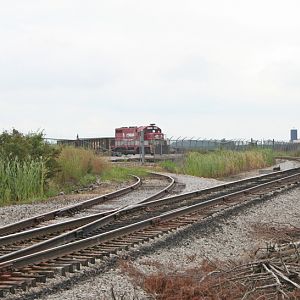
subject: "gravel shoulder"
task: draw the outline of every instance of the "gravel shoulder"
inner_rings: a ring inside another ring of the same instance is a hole
[[[133,183],[125,182],[120,184],[104,183],[100,184],[96,189],[84,193],[76,194],[78,193],[71,194],[61,195],[47,199],[48,200],[25,204],[0,207],[0,226],[3,226],[12,223],[41,214],[54,210],[58,209],[81,202],[92,198],[97,196],[106,194],[125,187]]]
[[[154,299],[134,283],[131,277],[119,268],[123,260],[130,260],[133,266],[145,273],[162,271],[177,272],[200,265],[203,259],[233,260],[237,258],[247,258],[253,254],[255,250],[266,245],[266,239],[258,236],[253,232],[252,225],[263,223],[288,223],[300,228],[300,187],[262,202],[249,205],[242,209],[232,212],[230,217],[222,216],[208,220],[201,224],[190,225],[178,230],[174,233],[164,236],[144,245],[136,247],[129,252],[124,251],[117,257],[111,258],[106,265],[100,263],[88,268],[83,268],[81,272],[64,278],[56,278],[50,281],[46,289],[32,288],[28,293],[24,293],[18,296],[9,296],[8,299],[41,299],[45,300],[64,299],[115,299],[142,299]],[[220,184],[222,181],[183,175],[175,175],[178,182],[186,185],[182,192],[187,192]],[[282,170],[300,165],[293,162],[278,162]],[[239,177],[230,178],[229,181],[235,180],[239,178],[259,175],[260,171],[254,171],[249,173],[240,174]],[[112,294],[112,287],[114,296]]]

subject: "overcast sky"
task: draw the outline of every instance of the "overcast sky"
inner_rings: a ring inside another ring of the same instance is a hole
[[[116,127],[156,123],[168,137],[244,138],[288,140],[291,127],[300,128],[300,0],[293,0],[208,0],[180,1],[172,0],[130,1],[104,0],[66,1],[0,0],[0,131],[15,128],[24,133],[43,130],[47,137],[60,138],[95,137],[113,136]]]

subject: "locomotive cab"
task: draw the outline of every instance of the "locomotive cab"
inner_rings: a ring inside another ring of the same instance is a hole
[[[164,135],[159,127],[154,124],[149,124],[151,125],[138,127],[136,126],[116,128],[115,131],[115,146],[113,152],[117,153],[128,154],[139,154],[141,147],[141,142],[143,139],[144,149],[146,154],[154,154],[157,146],[165,142],[164,139]]]

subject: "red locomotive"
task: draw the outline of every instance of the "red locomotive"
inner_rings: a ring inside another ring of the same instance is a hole
[[[150,124],[149,126],[142,126],[138,127],[136,126],[116,128],[115,131],[115,144],[113,150],[114,154],[137,154],[141,152],[141,143],[144,139],[144,148],[146,154],[152,154],[156,153],[155,149],[160,147],[161,149],[166,143],[164,138],[164,134],[160,131],[162,130],[154,124]]]

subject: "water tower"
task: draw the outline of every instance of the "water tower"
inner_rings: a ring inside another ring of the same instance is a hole
[[[291,129],[291,133],[290,131],[291,137],[291,142],[293,142],[297,140],[298,139],[297,134],[297,129]]]

